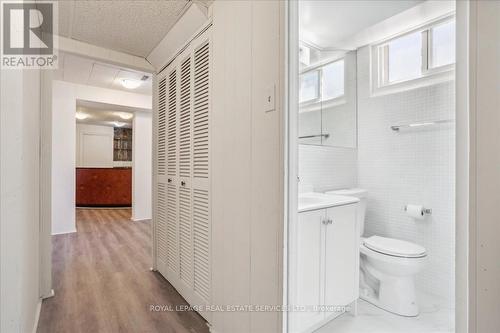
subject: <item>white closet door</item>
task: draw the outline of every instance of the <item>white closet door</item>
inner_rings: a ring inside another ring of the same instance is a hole
[[[156,177],[154,184],[155,197],[154,206],[154,224],[155,222],[154,232],[156,260],[157,266],[161,273],[165,271],[168,253],[167,244],[167,222],[168,218],[167,199],[166,160],[166,138],[167,116],[167,78],[164,76],[158,76],[157,91],[157,110],[155,117],[156,138],[155,140],[156,146],[154,150],[156,163],[154,173]]]
[[[156,192],[155,229],[157,268],[191,305],[209,305],[211,298],[211,258],[210,251],[211,243],[210,178],[210,140],[209,131],[210,97],[210,55],[209,32],[207,31],[191,43],[158,77],[158,93],[156,165],[157,183]],[[210,312],[199,312],[205,319],[210,320]]]
[[[211,269],[210,254],[211,227],[210,194],[210,171],[209,167],[210,157],[209,115],[210,107],[210,45],[209,40],[203,40],[201,44],[194,49],[194,82],[193,105],[193,220],[194,242],[194,293],[206,302],[210,302]]]
[[[173,67],[168,73],[168,90],[167,135],[167,192],[168,196],[167,205],[167,274],[169,278],[177,275],[179,271],[179,257],[178,234],[178,162],[178,80],[178,75],[175,63]]]
[[[180,180],[179,193],[179,231],[180,279],[189,289],[193,289],[193,237],[192,214],[192,131],[192,61],[191,54],[188,55],[182,59],[179,70],[180,76],[180,104],[179,127],[179,176]]]

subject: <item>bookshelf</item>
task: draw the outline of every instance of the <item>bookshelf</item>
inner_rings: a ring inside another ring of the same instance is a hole
[[[132,161],[132,129],[128,128],[122,128],[114,127],[114,147],[113,160],[121,162],[128,161]]]

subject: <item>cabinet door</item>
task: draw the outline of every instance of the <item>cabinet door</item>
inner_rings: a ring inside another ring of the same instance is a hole
[[[359,235],[356,217],[356,204],[351,204],[327,209],[327,219],[331,219],[331,223],[327,225],[325,237],[325,305],[342,306],[347,305],[356,299],[359,293],[359,279],[358,275],[359,263]]]
[[[294,233],[293,248],[291,253],[292,259],[291,275],[294,277],[290,304],[297,307],[306,307],[307,311],[292,312],[291,328],[291,332],[301,332],[321,321],[324,317],[324,313],[319,308],[323,303],[324,295],[324,231],[325,227],[323,223],[325,216],[325,210],[315,210],[317,211],[304,212],[298,214],[298,221]]]

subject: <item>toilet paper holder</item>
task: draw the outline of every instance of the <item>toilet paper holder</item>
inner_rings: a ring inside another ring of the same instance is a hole
[[[430,215],[432,214],[432,210],[431,208],[427,208],[423,207],[422,210],[423,214],[426,215]],[[407,205],[405,205],[404,210],[407,211]]]

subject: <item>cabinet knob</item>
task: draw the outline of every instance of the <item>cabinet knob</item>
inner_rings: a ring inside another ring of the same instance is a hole
[[[331,218],[327,218],[327,219],[322,220],[322,222],[324,225],[333,224],[333,220]]]
[[[181,186],[185,186],[186,184],[186,182],[185,181],[181,181]]]
[[[167,182],[170,183],[172,182],[172,179],[170,178],[168,178]]]

